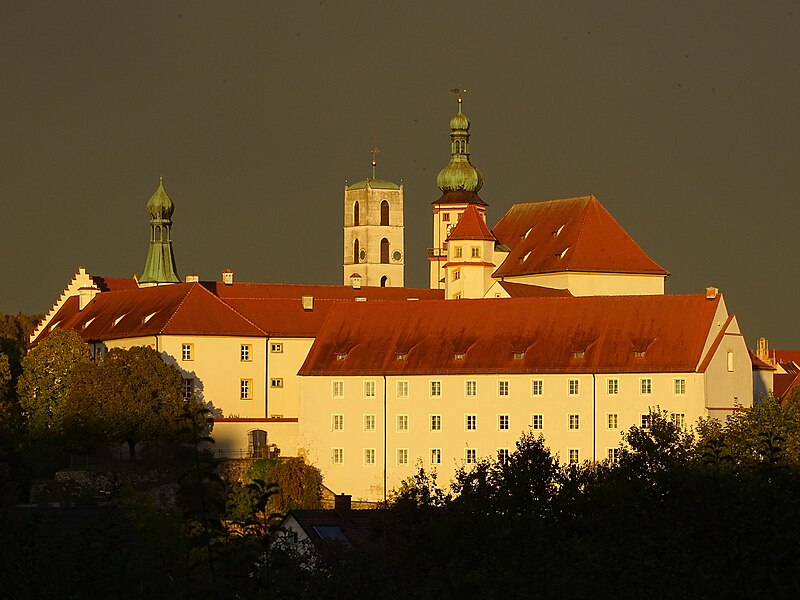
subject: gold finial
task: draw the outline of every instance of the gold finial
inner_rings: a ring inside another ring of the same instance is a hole
[[[372,170],[372,180],[376,179],[376,167],[377,163],[376,158],[379,151],[377,144],[377,136],[375,130],[373,130],[372,139],[372,146],[371,150],[372,158],[371,162]]]

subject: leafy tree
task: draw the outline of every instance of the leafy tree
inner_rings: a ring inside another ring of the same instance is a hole
[[[108,352],[103,362],[91,367],[82,367],[74,371],[68,403],[75,430],[101,436],[112,443],[128,443],[131,460],[136,459],[136,445],[141,442],[175,441],[185,438],[182,418],[186,412],[199,422],[200,427],[206,429],[204,414],[199,411],[199,401],[195,399],[184,400],[181,374],[174,366],[164,363],[158,352],[148,347],[135,346],[129,349],[114,348]]]
[[[63,434],[64,422],[67,412],[66,404],[71,385],[70,374],[77,365],[92,362],[88,347],[75,332],[56,329],[26,355],[22,362],[23,372],[18,381],[17,388],[20,404],[30,434],[34,439],[55,438]]]

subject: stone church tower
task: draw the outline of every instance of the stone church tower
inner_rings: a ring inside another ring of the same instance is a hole
[[[375,178],[376,163],[373,150],[372,177],[346,186],[344,190],[344,214],[343,281],[344,285],[359,284],[369,286],[404,287],[404,260],[403,185]]]

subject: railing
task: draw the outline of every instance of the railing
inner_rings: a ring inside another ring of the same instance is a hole
[[[442,248],[427,248],[427,255],[430,259],[430,257],[446,257],[447,253],[446,249]]]

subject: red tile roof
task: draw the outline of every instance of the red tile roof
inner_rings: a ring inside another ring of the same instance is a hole
[[[667,271],[650,259],[594,196],[515,204],[492,230],[493,235],[512,250],[494,274],[495,278],[540,273],[567,271],[668,275]]]
[[[68,298],[39,337],[46,336],[53,326],[74,330],[85,340],[106,340],[161,335],[225,335],[245,337],[314,337],[334,301],[365,298],[369,301],[443,298],[443,291],[424,289],[336,286],[236,283],[230,286],[219,283],[187,283],[141,288],[121,283],[130,280],[93,278],[97,283],[112,290],[101,292],[80,312],[78,296]],[[300,300],[304,296],[314,296],[313,310],[305,310]]]
[[[478,212],[474,204],[470,204],[463,212],[456,226],[449,233],[448,240],[488,240],[495,241],[494,237],[488,228],[483,217]]]
[[[311,540],[315,543],[323,538],[314,526],[337,527],[352,547],[363,547],[375,542],[379,529],[375,523],[379,520],[384,520],[391,514],[387,511],[382,509],[351,509],[342,511],[338,510],[293,510],[288,513],[281,524],[281,528],[285,527],[287,518],[292,516]]]
[[[772,350],[773,358],[777,361],[782,363],[787,362],[793,362],[800,365],[800,350]]]
[[[693,372],[697,367],[721,297],[709,300],[703,295],[676,295],[672,296],[605,296],[601,297],[494,299],[382,304],[361,304],[339,303],[332,307],[300,371],[300,375],[365,375],[505,373]],[[464,353],[463,360],[455,360],[455,353]],[[514,353],[522,353],[522,358],[515,358]]]
[[[776,369],[774,366],[768,363],[761,359],[754,353],[748,349],[748,351],[751,361],[753,370],[766,370],[775,371]]]

